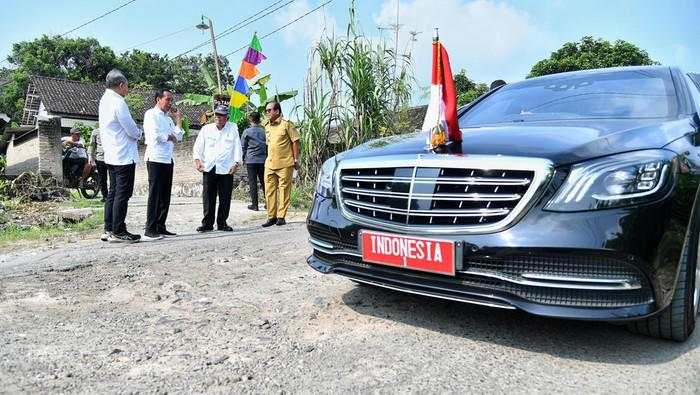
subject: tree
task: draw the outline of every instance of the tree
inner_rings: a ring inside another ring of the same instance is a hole
[[[464,105],[474,100],[481,95],[488,91],[488,86],[484,83],[478,83],[474,81],[467,76],[466,72],[463,68],[459,73],[453,76],[457,95],[458,106]]]
[[[200,65],[204,64],[206,68],[214,70],[213,55],[208,55],[204,58],[200,53],[199,55],[185,56],[174,59],[170,61],[170,65],[173,77],[173,84],[172,88],[177,92],[182,93],[188,92],[201,93],[205,93],[209,92],[209,83],[204,77],[201,71]],[[233,83],[234,78],[227,58],[219,56],[220,62],[221,82],[224,87]],[[216,80],[214,75],[214,82]]]
[[[136,50],[125,52],[118,57],[109,47],[103,46],[94,38],[64,38],[57,36],[51,37],[45,35],[37,39],[13,44],[11,54],[7,59],[13,67],[0,94],[0,112],[6,112],[14,121],[21,118],[30,74],[90,82],[103,82],[106,75],[112,68],[119,68],[124,72],[132,86],[138,85],[144,88],[168,88],[181,93],[188,92],[207,93],[208,84],[200,72],[200,64],[213,65],[213,56],[198,55],[169,59],[167,55],[163,55]],[[232,84],[233,78],[228,61],[225,57],[220,57],[221,80],[223,85]]]
[[[208,87],[209,83],[204,78],[200,70],[200,65],[204,64],[209,68],[213,69],[213,56],[209,55],[205,57],[201,55],[185,56],[174,59],[171,59],[166,55],[135,50],[123,53],[120,57],[120,66],[131,84],[146,84],[155,88],[166,88],[181,93],[188,92],[205,93],[209,91]],[[225,57],[219,57],[222,85],[231,84],[233,79],[228,61]]]
[[[128,78],[130,85],[141,84],[145,84],[150,87],[174,89],[174,74],[171,66],[172,62],[168,59],[167,55],[163,56],[156,53],[145,52],[137,50],[123,53],[120,57],[120,68]]]
[[[609,67],[660,64],[650,58],[648,53],[633,44],[619,39],[613,43],[603,39],[586,36],[579,42],[567,42],[558,50],[552,53],[550,58],[541,60],[535,64],[527,78],[570,71]]]
[[[117,58],[111,48],[101,46],[97,40],[90,38],[62,38],[58,36],[50,37],[45,35],[33,41],[27,41],[13,44],[11,54],[7,59],[15,68],[11,71],[7,85],[3,89],[3,93],[0,99],[0,111],[5,112],[15,120],[21,119],[25,96],[30,74],[66,78],[74,80],[95,82],[103,80],[107,73],[118,64]]]

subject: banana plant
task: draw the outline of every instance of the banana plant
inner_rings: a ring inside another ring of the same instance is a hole
[[[243,111],[257,111],[263,114],[266,103],[270,100],[274,100],[280,102],[293,98],[299,93],[295,89],[277,93],[271,97],[268,96],[267,84],[271,79],[271,75],[267,74],[259,78],[250,85],[250,91],[248,94],[248,100],[244,105]],[[213,94],[184,93],[182,99],[175,104],[180,105],[185,105],[194,106],[209,105],[213,106],[217,103],[228,103],[230,97],[227,93],[222,94],[218,94],[218,88],[211,73],[204,64],[200,64],[199,68],[203,78],[207,84],[207,89]],[[210,122],[213,118],[213,111],[211,110],[202,114],[200,118],[200,124],[205,124]],[[258,105],[250,100],[254,93],[258,98]],[[227,85],[225,92],[229,92],[233,90],[233,86]]]

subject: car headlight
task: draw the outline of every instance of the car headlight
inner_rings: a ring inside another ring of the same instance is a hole
[[[331,157],[323,163],[319,173],[317,181],[316,192],[320,195],[326,197],[332,197],[333,191],[333,176],[335,169],[336,165],[336,161],[335,157]]]
[[[673,184],[675,162],[673,153],[665,150],[646,150],[615,155],[584,162],[573,166],[566,180],[557,193],[545,206],[545,210],[556,211],[580,211],[620,207],[654,201],[666,195]]]

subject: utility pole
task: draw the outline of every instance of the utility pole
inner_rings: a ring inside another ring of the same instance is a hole
[[[208,21],[208,25],[205,24],[203,20],[204,16],[202,14],[202,22],[195,27],[201,30],[209,30],[210,32],[212,46],[216,73],[217,80],[218,92],[220,95],[222,92],[222,87],[220,73],[219,63],[219,59],[216,47],[214,30],[213,29],[213,24],[211,19],[207,17]]]

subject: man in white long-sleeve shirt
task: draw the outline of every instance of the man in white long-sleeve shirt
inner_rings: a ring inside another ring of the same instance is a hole
[[[172,118],[168,113],[171,109],[173,96],[170,91],[161,89],[155,93],[155,106],[147,111],[144,116],[144,134],[146,146],[145,157],[148,172],[149,190],[146,225],[143,240],[153,240],[160,239],[164,236],[175,236],[175,233],[168,231],[165,224],[169,209],[171,194],[173,175],[174,160],[173,156],[174,144],[182,140],[184,132],[182,128],[182,115],[179,110],[172,113]]]
[[[215,108],[216,123],[205,125],[198,134],[193,149],[193,155],[196,169],[203,173],[203,216],[202,225],[196,229],[199,233],[213,230],[217,194],[219,199],[219,205],[216,215],[217,230],[228,231],[234,230],[226,224],[229,214],[233,183],[233,175],[241,165],[242,153],[237,125],[228,121],[228,114],[229,110],[227,106],[220,105]]]
[[[104,159],[108,169],[109,177],[109,191],[105,204],[104,217],[105,221],[104,228],[105,232],[100,239],[105,241],[116,242],[136,242],[140,240],[140,235],[128,233],[125,223],[129,199],[133,194],[135,167],[139,160],[138,141],[141,137],[142,133],[131,116],[127,105],[124,99],[128,92],[128,82],[124,75],[117,69],[113,69],[106,75],[106,89],[99,103],[99,125],[104,153]]]

